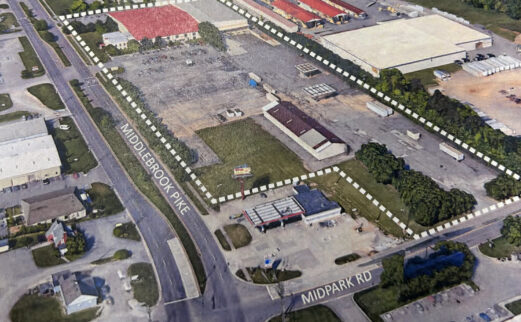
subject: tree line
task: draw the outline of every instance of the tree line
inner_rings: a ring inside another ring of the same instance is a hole
[[[454,265],[449,262],[437,267],[433,267],[430,273],[422,273],[414,277],[407,278],[405,272],[407,266],[404,262],[404,255],[397,254],[382,260],[383,271],[380,277],[380,282],[379,287],[384,288],[396,288],[398,296],[400,302],[406,303],[426,295],[435,293],[447,287],[457,285],[466,282],[470,282],[473,274],[473,270],[475,263],[475,257],[464,243],[460,243],[452,241],[443,241],[436,244],[433,248],[435,252],[427,258],[422,258],[416,257],[411,259],[406,263],[417,262],[427,262],[435,259],[441,256],[448,256],[458,252],[463,253],[463,261],[461,265]]]
[[[485,10],[491,10],[504,13],[510,17],[517,20],[521,18],[521,0],[460,0],[465,3],[473,6],[477,8],[481,8]]]
[[[418,223],[425,226],[430,226],[439,222],[462,214],[471,210],[476,203],[475,198],[470,194],[458,189],[452,189],[449,191],[442,189],[434,180],[418,171],[407,168],[403,159],[396,157],[387,150],[386,146],[378,143],[371,142],[367,144],[362,145],[361,149],[355,153],[357,159],[364,164],[379,183],[390,184],[394,186],[398,191],[401,199],[408,208],[411,216]]]
[[[502,236],[506,238],[509,243],[514,245],[518,247],[521,246],[521,216],[507,216],[503,222],[503,227],[501,228],[501,232]]]

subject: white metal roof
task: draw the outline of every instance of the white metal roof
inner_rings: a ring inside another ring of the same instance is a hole
[[[43,118],[35,118],[33,119],[24,121],[22,120],[19,121],[6,123],[0,126],[0,144],[4,144],[13,141],[19,141],[28,138],[36,137],[41,136],[48,135],[47,128],[45,122]]]
[[[304,211],[301,207],[295,200],[292,196],[285,198],[262,204],[250,209],[245,210],[247,215],[255,226],[261,224],[280,219],[285,216],[298,213]]]
[[[15,141],[0,145],[0,180],[14,177],[36,172],[42,170],[61,166],[59,155],[51,135],[46,135],[27,139],[19,141]]]

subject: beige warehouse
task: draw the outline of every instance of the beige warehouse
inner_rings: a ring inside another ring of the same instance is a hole
[[[43,118],[31,119],[33,120],[13,122],[0,126],[0,189],[23,184],[33,181],[59,176],[61,173],[61,164],[58,152],[51,135],[49,135]]]
[[[403,73],[407,73],[452,63],[466,56],[466,51],[492,46],[492,38],[488,35],[438,15],[431,15],[412,19],[405,19],[395,20],[370,27],[324,36],[321,41],[324,46],[344,58],[350,60],[359,65],[363,69],[378,77],[381,69],[396,68]]]

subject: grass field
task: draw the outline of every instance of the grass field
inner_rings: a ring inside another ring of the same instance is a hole
[[[53,110],[60,110],[65,109],[65,105],[56,91],[55,86],[49,83],[45,83],[43,84],[39,84],[28,88],[27,90],[34,96],[43,104],[49,108]]]
[[[441,10],[449,12],[469,20],[471,23],[484,25],[488,29],[501,36],[512,41],[521,31],[521,20],[514,20],[503,13],[499,13],[492,10],[488,11],[471,6],[460,1],[448,0],[410,0],[409,2],[418,4],[430,8],[435,7]]]
[[[70,13],[70,9],[69,9],[74,1],[75,0],[50,0],[44,2],[53,10],[56,15],[61,15],[65,14]]]
[[[63,130],[56,128],[51,130],[51,134],[52,134],[59,152],[63,167],[64,173],[72,173],[81,172],[86,173],[98,165],[97,162],[72,119],[68,117],[64,117],[60,122],[61,125],[68,125],[70,130]]]
[[[342,321],[330,308],[324,305],[316,305],[303,309],[286,313],[284,321],[289,322],[338,322]],[[277,316],[270,319],[269,322],[282,322],[282,316]]]
[[[141,237],[134,223],[130,222],[125,222],[127,223],[124,223],[120,226],[114,228],[113,233],[115,237],[128,239],[136,241],[140,241]]]
[[[89,32],[85,33],[82,33],[81,36],[82,38],[95,54],[99,59],[101,62],[105,63],[109,61],[110,57],[103,50],[99,49],[99,48],[98,44],[102,42],[102,36],[100,33],[94,32]]]
[[[214,233],[220,244],[222,248],[226,251],[230,251],[231,249],[231,247],[222,231],[219,229],[217,229]]]
[[[128,269],[128,276],[139,275],[138,279],[135,281],[131,281],[134,297],[138,302],[144,303],[148,306],[154,306],[158,300],[159,297],[157,281],[156,281],[153,270],[152,265],[148,263],[135,263],[130,265]]]
[[[410,73],[404,75],[406,79],[410,80],[415,79],[419,79],[424,86],[427,87],[437,85],[436,78],[433,74],[434,70],[442,70],[451,73],[451,74],[457,71],[461,70],[461,66],[454,63],[446,65],[440,66],[433,68],[426,69]]]
[[[12,100],[11,102],[10,95],[8,94],[0,94],[0,111],[6,110],[12,107],[13,105]]]
[[[31,113],[26,111],[18,111],[16,112],[9,113],[1,115],[0,116],[0,123],[4,122],[8,122],[22,119],[23,116],[27,116],[31,115]]]
[[[23,36],[18,38],[23,48],[23,51],[19,53],[23,63],[26,70],[27,76],[28,78],[41,76],[45,74],[45,71],[41,62],[33,48],[27,37]],[[32,71],[33,66],[39,69],[36,71]],[[24,77],[24,71],[22,71],[22,77]]]
[[[50,321],[57,322],[88,322],[94,320],[97,316],[97,308],[89,309],[69,315],[64,314],[59,301],[57,297],[46,297],[35,295],[23,295],[13,307],[10,312],[10,317],[12,322],[46,322]]]
[[[196,132],[219,157],[223,163],[198,169],[197,173],[214,196],[221,196],[239,191],[240,187],[239,183],[231,177],[234,167],[246,163],[252,168],[253,178],[246,179],[245,188],[248,189],[252,187],[264,185],[268,183],[297,176],[307,172],[296,154],[291,151],[275,138],[265,131],[251,119],[246,119],[219,126],[201,130]]]
[[[509,257],[514,252],[521,252],[521,247],[517,247],[507,241],[507,239],[503,237],[499,237],[499,238],[492,240],[493,244],[493,248],[489,247],[488,242],[479,245],[479,250],[485,255],[490,257],[499,258]]]
[[[121,203],[119,199],[111,187],[103,183],[97,182],[91,185],[91,189],[87,190],[87,192],[92,200],[92,208],[99,210],[95,217],[107,216],[119,213],[125,209]]]
[[[196,247],[188,232],[177,215],[172,209],[161,194],[158,188],[154,185],[145,169],[140,164],[136,157],[132,152],[115,128],[114,121],[109,114],[100,108],[95,108],[79,86],[78,80],[73,80],[69,83],[91,116],[112,150],[137,188],[161,211],[172,225],[180,239],[187,253],[197,278],[202,293],[204,293],[206,282],[206,273],[200,257]]]
[[[379,315],[394,309],[404,304],[398,301],[399,293],[398,287],[381,288],[377,286],[360,292],[354,295],[354,300],[372,321],[382,321]]]
[[[65,263],[65,261],[57,256],[60,253],[55,249],[53,244],[38,248],[32,251],[33,258],[37,267],[47,267],[59,265]]]
[[[232,242],[233,246],[237,249],[248,245],[252,241],[252,237],[247,228],[240,224],[232,224],[222,227]]]
[[[505,307],[515,315],[520,315],[521,313],[521,299],[520,299],[513,302],[506,304]]]
[[[14,25],[15,28],[20,26],[13,14],[9,12],[5,13],[0,14],[0,33],[4,33],[8,30]],[[13,32],[14,30],[10,31],[8,32]]]
[[[356,215],[362,216],[374,223],[385,232],[400,237],[404,235],[401,228],[375,206],[363,195],[344,179],[336,175],[327,175],[312,179],[327,196],[336,201],[343,207],[346,212]],[[338,167],[346,172],[353,180],[357,182],[375,198],[404,223],[408,222],[407,209],[401,200],[397,191],[390,185],[381,184],[377,182],[362,163],[354,159],[339,164]],[[410,226],[414,231],[423,230],[422,226],[415,223],[411,218]],[[353,213],[352,208],[358,209]]]

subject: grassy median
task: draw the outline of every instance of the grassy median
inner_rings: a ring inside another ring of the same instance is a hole
[[[65,109],[65,106],[53,85],[49,83],[45,83],[43,84],[39,84],[28,88],[27,90],[34,96],[43,104],[47,107],[53,110],[60,110]]]
[[[42,64],[30,42],[26,36],[23,36],[18,38],[23,48],[23,51],[19,53],[20,56],[25,68],[22,72],[22,78],[29,78],[41,76],[45,74],[45,71]]]
[[[187,253],[197,278],[202,294],[204,291],[206,280],[206,275],[202,261],[195,245],[188,232],[178,217],[164,198],[159,190],[152,181],[149,175],[132,152],[124,140],[116,129],[116,125],[110,114],[101,108],[95,108],[83,92],[80,84],[78,80],[71,80],[70,84],[91,116],[98,128],[109,144],[112,150],[125,169],[131,179],[137,187],[165,216],[169,220],[182,243]]]

